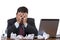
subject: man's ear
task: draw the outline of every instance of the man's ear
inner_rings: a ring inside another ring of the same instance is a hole
[[[16,16],[17,18],[17,14],[16,12]]]
[[[28,18],[28,13],[27,16]]]
[[[17,16],[17,13],[16,14]]]

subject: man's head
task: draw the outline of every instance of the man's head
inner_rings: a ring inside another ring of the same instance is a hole
[[[19,22],[21,18],[23,18],[27,19],[28,13],[28,9],[26,7],[22,6],[23,7],[20,7],[17,9],[16,18]]]

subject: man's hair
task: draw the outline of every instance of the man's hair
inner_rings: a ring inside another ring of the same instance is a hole
[[[17,10],[17,14],[19,12],[25,13],[28,13],[28,9],[26,7],[22,6],[23,7],[19,7]]]

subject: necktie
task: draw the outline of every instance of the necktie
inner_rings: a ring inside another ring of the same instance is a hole
[[[19,31],[19,35],[20,35],[24,36],[25,34],[24,29],[22,24],[20,24]]]

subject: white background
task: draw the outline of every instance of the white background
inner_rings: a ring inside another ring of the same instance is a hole
[[[29,12],[28,17],[30,17],[35,18],[35,22],[37,30],[39,30],[39,27],[40,19],[44,18],[45,20],[45,18],[52,19],[60,19],[60,0],[0,0],[0,36],[1,38],[1,34],[4,33],[7,26],[7,20],[11,18],[14,18],[16,15],[17,8],[21,6],[26,6],[29,10]],[[60,34],[60,30],[59,32],[60,27],[60,25],[57,32],[57,34]],[[60,24],[60,23],[59,22],[59,24]]]

